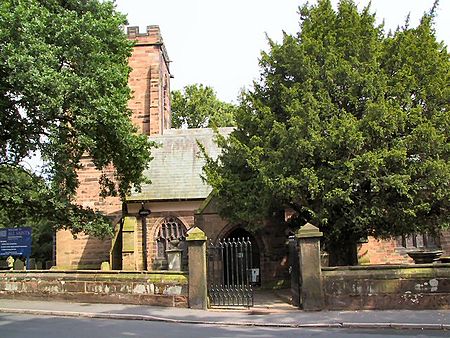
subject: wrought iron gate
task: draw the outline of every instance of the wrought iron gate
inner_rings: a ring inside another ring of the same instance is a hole
[[[236,239],[228,239],[218,240],[216,244],[211,243],[208,247],[208,294],[211,306],[244,306],[249,307],[253,306],[253,299],[252,274],[253,270],[252,253],[252,244],[249,238],[238,238]]]

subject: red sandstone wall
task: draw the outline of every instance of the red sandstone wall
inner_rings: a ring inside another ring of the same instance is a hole
[[[358,261],[362,264],[394,264],[413,263],[413,260],[406,254],[406,250],[399,249],[397,244],[395,240],[377,240],[373,237],[369,237],[368,242],[360,245],[358,252]]]
[[[119,273],[111,271],[92,272],[84,271],[66,271],[62,272],[47,270],[45,271],[0,271],[0,297],[5,298],[31,300],[35,299],[46,300],[59,300],[94,303],[111,303],[166,306],[171,307],[188,307],[188,274],[180,272],[142,272],[136,273],[123,271]]]
[[[396,264],[413,263],[413,261],[407,254],[408,249],[399,247],[395,239],[389,240],[377,240],[372,237],[369,237],[369,241],[359,246],[358,257],[360,264]],[[450,256],[450,231],[443,231],[440,237],[440,244],[443,251],[442,256]]]
[[[331,310],[355,310],[412,309],[416,310],[433,309],[449,309],[450,299],[450,286],[448,282],[450,275],[450,264],[422,264],[418,265],[399,265],[368,267],[340,267],[322,268],[323,289],[326,309]]]
[[[119,197],[110,197],[104,198],[99,196],[100,192],[100,188],[98,183],[101,173],[100,171],[96,170],[94,165],[89,157],[86,157],[81,160],[82,168],[78,172],[78,177],[80,184],[77,190],[76,201],[78,204],[95,209],[100,210],[108,216],[114,219],[118,217],[121,213],[122,205],[121,201]],[[113,179],[113,175],[114,169],[111,167],[104,171],[110,179]]]
[[[70,231],[63,230],[57,232],[56,236],[57,246],[57,255],[56,257],[58,269],[70,270],[73,269],[83,270],[90,269],[100,270],[101,261],[109,261],[109,253],[111,246],[111,239],[102,240],[82,234],[78,234],[76,240]]]
[[[88,236],[82,233],[77,235],[76,240],[70,231],[58,231],[56,238],[56,265],[61,269],[99,269],[102,261],[109,261],[109,253],[111,246],[111,238],[101,240],[94,237]],[[86,207],[102,211],[115,222],[119,220],[121,215],[122,205],[119,197],[113,197],[103,198],[99,196],[100,190],[98,182],[101,172],[96,170],[90,158],[86,157],[81,160],[83,167],[78,173],[80,184],[75,202]],[[113,172],[113,167],[105,172],[112,176]]]

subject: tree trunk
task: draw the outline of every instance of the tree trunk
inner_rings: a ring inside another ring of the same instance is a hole
[[[358,264],[357,253],[357,245],[356,240],[346,240],[344,241],[340,241],[327,245],[327,249],[329,256],[329,266],[352,266]]]

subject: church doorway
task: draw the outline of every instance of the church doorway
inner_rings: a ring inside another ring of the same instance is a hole
[[[248,240],[251,244],[249,252],[250,260],[251,271],[248,272],[249,276],[250,282],[253,286],[261,286],[261,273],[260,268],[261,264],[260,259],[260,251],[254,236],[253,234],[241,227],[233,229],[228,235],[227,234],[224,238],[225,241],[242,240]],[[228,259],[224,256],[224,276],[226,277],[234,272],[235,268]]]
[[[235,228],[224,237],[217,239],[215,243],[211,243],[208,247],[208,294],[211,306],[244,306],[249,307],[254,306],[254,288],[261,285],[260,270],[260,251],[256,241],[253,235],[244,229],[240,228]]]

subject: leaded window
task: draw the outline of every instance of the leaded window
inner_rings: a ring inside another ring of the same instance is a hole
[[[440,247],[440,241],[438,237],[427,234],[414,234],[410,235],[397,237],[397,247],[410,250],[419,249],[435,249]]]
[[[186,234],[187,230],[183,223],[178,219],[174,217],[167,217],[161,224],[158,229],[156,235],[156,254],[154,267],[157,269],[167,269],[167,250],[172,249],[181,249],[184,251],[182,253],[183,261],[185,261],[187,256],[186,238]]]

